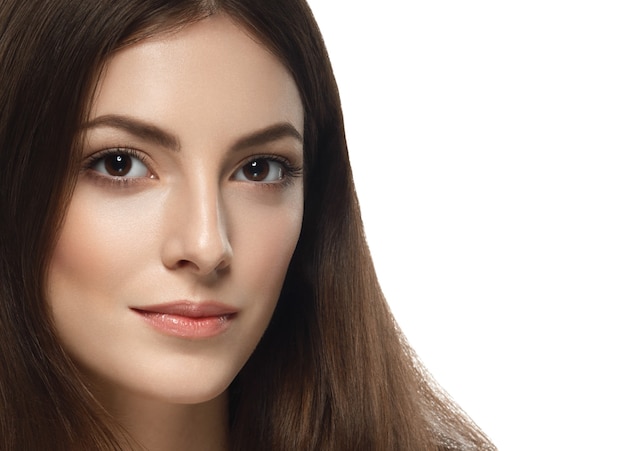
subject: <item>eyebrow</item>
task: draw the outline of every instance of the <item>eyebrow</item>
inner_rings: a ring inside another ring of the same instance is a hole
[[[81,128],[84,130],[92,128],[107,127],[123,130],[143,140],[148,141],[163,147],[177,151],[180,150],[180,143],[176,136],[158,127],[140,120],[121,115],[104,115],[87,122]]]
[[[109,127],[123,130],[139,138],[169,149],[177,151],[181,149],[180,143],[177,137],[173,134],[159,127],[137,119],[126,116],[113,114],[98,117],[85,123],[81,128],[83,130],[101,127]],[[231,151],[240,151],[248,148],[260,146],[271,142],[290,137],[295,139],[301,143],[303,142],[303,137],[293,124],[286,122],[281,122],[253,132],[238,139],[231,147]]]
[[[260,130],[251,133],[237,140],[232,147],[233,152],[253,147],[259,146],[288,137],[295,138],[298,142],[303,143],[303,137],[291,123],[287,122],[283,122],[272,125]]]

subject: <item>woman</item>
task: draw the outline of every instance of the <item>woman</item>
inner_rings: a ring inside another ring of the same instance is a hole
[[[197,449],[288,450],[493,449],[487,439],[430,380],[399,333],[378,286],[364,237],[348,160],[338,95],[320,33],[304,1],[47,1],[28,2],[10,0],[0,6],[0,104],[1,213],[0,356],[0,449]]]

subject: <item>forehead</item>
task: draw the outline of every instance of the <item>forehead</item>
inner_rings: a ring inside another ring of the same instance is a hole
[[[264,128],[271,122],[291,122],[302,133],[303,123],[302,105],[296,85],[290,73],[277,57],[242,27],[226,15],[218,14],[186,26],[176,31],[158,34],[117,51],[106,63],[98,84],[89,119],[110,114],[123,114],[167,126],[183,126],[180,131],[195,129],[216,136],[224,133]]]

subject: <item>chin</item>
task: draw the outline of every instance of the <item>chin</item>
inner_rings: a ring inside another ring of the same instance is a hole
[[[156,395],[160,401],[170,404],[193,405],[204,404],[226,395],[228,387],[221,390],[180,390],[172,392],[156,394]]]
[[[94,394],[105,405],[119,405],[127,400],[146,401],[154,404],[195,405],[206,403],[226,395],[228,388],[237,374],[237,368],[223,368],[218,362],[214,362],[213,368],[208,368],[204,365],[179,365],[155,366],[147,368],[139,366],[132,368],[118,368],[121,371],[105,374],[101,371],[94,372],[93,369],[82,368],[85,377],[94,389]]]

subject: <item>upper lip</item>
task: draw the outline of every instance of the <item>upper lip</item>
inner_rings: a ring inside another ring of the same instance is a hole
[[[192,301],[176,301],[172,302],[131,308],[136,311],[165,314],[194,318],[223,316],[236,314],[238,309],[228,305],[213,301],[194,302]]]

